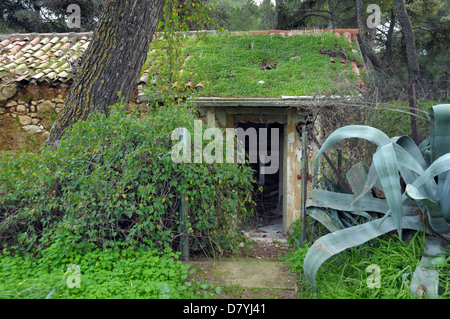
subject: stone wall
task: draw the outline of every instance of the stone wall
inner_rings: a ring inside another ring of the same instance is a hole
[[[66,83],[62,83],[58,85],[44,84],[26,84],[15,83],[11,84],[0,84],[0,151],[5,150],[13,151],[17,150],[38,151],[45,141],[54,122],[62,107],[70,85]],[[136,89],[128,106],[141,108],[146,105],[146,102],[139,102],[137,98],[137,89]]]

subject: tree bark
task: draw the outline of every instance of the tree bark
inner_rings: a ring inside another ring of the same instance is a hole
[[[363,54],[365,58],[365,60],[369,60],[375,68],[379,70],[382,69],[382,63],[379,57],[375,53],[369,43],[366,37],[366,24],[364,18],[364,0],[355,0],[356,6],[356,11],[358,30],[358,35],[357,35],[360,45]]]
[[[382,59],[386,62],[384,63],[390,64],[392,60],[392,56],[393,38],[395,23],[396,20],[395,15],[395,11],[391,10],[390,24],[389,27],[386,37],[385,53]]]
[[[272,24],[272,15],[270,14],[271,0],[264,0],[262,4],[263,12],[263,24],[265,29],[267,30],[272,29],[273,25]]]
[[[331,21],[330,19],[331,25],[331,29],[337,29],[337,20],[336,11],[334,5],[333,0],[328,0],[328,4],[331,17]]]
[[[63,107],[52,127],[45,146],[58,147],[65,131],[78,121],[87,119],[97,112],[108,114],[108,106],[121,102],[127,103],[131,95],[146,59],[151,41],[159,22],[165,2],[165,0],[107,0],[97,28],[93,35],[91,43],[80,61],[80,67],[67,96]]]
[[[419,144],[417,117],[414,115],[417,113],[416,108],[415,85],[418,83],[420,71],[419,62],[417,56],[416,44],[415,37],[412,25],[406,9],[405,2],[404,0],[396,0],[396,8],[399,21],[402,28],[402,32],[405,42],[408,71],[409,97],[409,103],[411,118],[412,138],[416,144]]]
[[[276,0],[275,17],[274,16],[275,24],[275,28],[279,30],[282,30],[286,28],[287,20],[286,4],[286,0]]]

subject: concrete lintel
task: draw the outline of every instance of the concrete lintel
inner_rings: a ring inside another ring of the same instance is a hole
[[[311,106],[312,103],[319,103],[326,107],[335,105],[339,101],[348,101],[348,98],[339,96],[326,97],[308,96],[285,96],[287,97],[275,98],[230,98],[208,97],[198,97],[193,99],[194,104],[199,107],[215,107],[219,108],[224,107],[231,108],[229,107],[240,108],[244,107],[271,108],[289,108],[306,107]]]

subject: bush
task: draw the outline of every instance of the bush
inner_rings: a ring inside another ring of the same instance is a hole
[[[7,247],[27,250],[47,248],[59,238],[69,239],[80,248],[92,243],[102,247],[112,247],[118,242],[132,245],[147,243],[160,248],[170,246],[177,249],[182,228],[180,222],[180,194],[185,194],[187,213],[186,226],[191,239],[191,250],[210,254],[225,249],[234,244],[232,230],[236,229],[243,217],[250,213],[246,208],[251,201],[252,171],[247,165],[221,164],[175,164],[171,158],[171,131],[178,127],[186,127],[192,131],[196,117],[188,107],[175,105],[156,109],[152,115],[139,117],[135,114],[125,114],[121,107],[112,107],[109,117],[99,113],[90,120],[76,123],[65,135],[57,151],[44,150],[40,155],[5,153],[0,158],[0,240]]]

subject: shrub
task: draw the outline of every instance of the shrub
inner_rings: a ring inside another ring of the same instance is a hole
[[[191,239],[191,249],[211,254],[233,245],[233,231],[243,217],[249,214],[246,208],[251,201],[252,171],[247,165],[221,164],[175,164],[171,158],[171,131],[178,127],[193,128],[195,116],[187,106],[174,105],[155,109],[152,115],[139,117],[135,114],[125,114],[122,107],[112,107],[109,117],[99,113],[90,120],[76,123],[65,135],[57,151],[44,150],[39,156],[27,153],[2,155],[0,161],[0,240],[9,248],[31,249],[48,247],[59,238],[69,238],[81,247],[91,243],[104,247],[112,247],[117,242],[133,245],[141,243],[147,243],[161,247],[171,246],[176,248],[182,229],[180,222],[180,194],[185,194],[187,210],[186,227]]]

